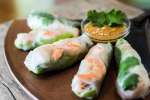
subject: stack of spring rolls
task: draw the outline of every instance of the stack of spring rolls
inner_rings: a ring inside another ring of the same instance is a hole
[[[148,95],[148,94],[150,90],[150,80],[148,74],[141,61],[141,59],[139,55],[131,46],[127,41],[123,39],[119,39],[116,43],[115,48],[115,55],[119,70],[116,82],[116,86],[118,93],[122,99],[130,99],[143,98]],[[87,99],[92,99],[98,95],[100,90],[100,87],[105,76],[111,56],[112,50],[112,46],[109,44],[104,44],[100,43],[91,48],[85,58],[81,61],[78,72],[77,73],[74,77],[72,81],[71,88],[72,86],[72,91],[79,97]]]
[[[84,35],[79,36],[79,30],[73,25],[78,24],[71,21],[65,19],[59,19],[50,14],[38,12],[34,12],[29,15],[27,20],[28,26],[33,30],[28,33],[22,33],[18,34],[15,43],[16,48],[26,51],[31,50],[25,59],[24,63],[28,70],[36,74],[42,74],[49,71],[59,70],[70,67],[76,62],[81,61],[77,72],[74,76],[71,85],[72,90],[74,94],[81,98],[88,99],[93,99],[99,95],[101,86],[106,74],[109,67],[109,62],[110,62],[113,50],[111,43],[100,43],[94,44],[88,36],[83,34]],[[131,46],[127,41],[123,39],[119,39],[116,43],[115,48],[115,56],[119,71],[116,82],[116,86],[118,93],[122,99],[128,99],[143,98],[149,93],[150,87],[150,80],[147,72],[142,63],[139,55]]]
[[[45,13],[39,12],[32,12],[27,19],[27,24],[31,30],[31,32],[27,33],[18,33],[16,38],[15,43],[16,48],[20,49],[24,51],[27,51],[35,48],[42,45],[46,44],[50,44],[60,40],[70,38],[79,36],[79,32],[78,28],[75,27],[78,23],[74,21],[73,23],[73,21],[61,18],[54,17],[53,15]]]

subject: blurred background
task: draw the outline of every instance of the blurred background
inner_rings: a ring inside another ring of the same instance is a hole
[[[43,11],[46,12],[61,16],[64,16],[68,18],[75,19],[79,19],[84,17],[86,12],[90,9],[107,10],[107,9],[116,8],[120,9],[127,13],[130,19],[131,18],[135,17],[143,13],[145,9],[146,10],[149,10],[150,8],[150,0],[0,0],[0,23],[2,23],[9,20],[16,19],[20,19],[24,18],[33,10]]]

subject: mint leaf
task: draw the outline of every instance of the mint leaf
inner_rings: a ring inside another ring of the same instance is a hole
[[[35,16],[39,18],[40,19],[41,18],[43,24],[48,25],[48,24],[53,22],[55,18],[52,14],[47,13],[43,12],[32,12],[31,15],[32,16],[34,17]]]
[[[122,80],[125,76],[125,74],[126,76],[129,71],[129,69],[135,67],[137,65],[139,65],[139,60],[135,57],[127,57],[129,58],[125,58],[127,59],[125,60],[119,64],[119,68],[120,66],[119,71],[119,79]]]
[[[123,85],[123,89],[126,91],[127,90],[132,90],[137,87],[137,85],[139,81],[138,77],[139,79],[139,75],[135,74],[133,74],[131,75],[126,79],[125,80]]]
[[[113,9],[111,11],[107,12],[101,11],[103,12],[97,12],[96,10],[92,10],[88,11],[87,16],[87,21],[88,19],[91,23],[92,21],[92,24],[97,26],[100,27],[104,27],[102,26],[107,25],[112,27],[113,26],[122,25],[126,17],[126,16],[121,10],[117,10]]]
[[[97,18],[97,23],[95,25],[102,27],[103,26],[106,24],[107,24],[106,13],[104,12],[100,12],[98,17],[100,18]]]
[[[95,10],[91,11],[90,12],[89,10],[87,19],[93,23],[94,25],[102,27],[103,26],[107,23],[106,13],[104,12],[98,12]]]
[[[108,21],[109,19],[108,23],[109,21],[108,25],[111,26],[121,25],[124,21],[126,17],[124,13],[119,10],[112,9],[109,13],[108,11],[107,17],[108,15]]]

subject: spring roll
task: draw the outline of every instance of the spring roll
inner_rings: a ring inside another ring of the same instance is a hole
[[[52,15],[48,13],[42,12],[41,12],[34,11],[30,13],[27,18],[27,24],[30,28],[31,29],[33,30],[38,29],[44,29],[48,28],[48,25],[52,23],[53,23],[53,22],[55,19],[56,18]]]
[[[24,62],[25,66],[27,67],[29,71],[31,71],[36,74],[41,74],[47,71],[50,71],[63,69],[69,67],[74,63],[83,58],[88,51],[89,49],[93,44],[91,40],[90,40],[88,36],[84,35],[83,35],[79,37],[62,40],[59,41],[52,44],[48,44],[41,46],[37,48],[32,51],[30,51],[26,58]]]
[[[17,36],[16,41],[15,39],[15,44],[16,48],[20,49],[24,51],[30,50],[39,46],[46,44],[50,44],[57,41],[68,38],[77,37],[79,35],[79,31],[78,28],[76,28],[72,26],[66,25],[57,20],[56,20],[51,24],[50,24],[48,29],[42,29],[34,30],[28,33],[19,33]]]
[[[115,46],[115,57],[119,68],[118,77],[117,75],[117,80],[116,84],[118,92],[122,99],[130,99],[143,98],[149,93],[150,87],[150,80],[148,74],[141,61],[141,59],[139,55],[131,46],[126,40],[122,39],[121,39],[119,40],[118,40]]]
[[[34,38],[33,34],[24,33],[21,33],[17,34],[17,37],[14,43],[15,47],[24,51],[25,51],[35,48],[35,46],[33,42],[33,36]]]
[[[78,97],[86,99],[92,99],[98,96],[102,82],[105,76],[106,72],[108,68],[108,67],[112,52],[112,47],[110,43],[106,44],[98,43],[98,44],[91,48],[85,58],[81,61],[78,72],[75,75],[72,81],[71,88],[72,86],[72,90]]]
[[[43,12],[34,11],[30,13],[27,18],[27,24],[29,28],[33,30],[40,29],[48,29],[49,28],[49,24],[50,25],[55,21],[57,20],[62,23],[66,25],[73,26],[80,26],[80,22],[74,20],[70,20],[62,17],[58,17],[54,16],[51,14],[44,12]]]

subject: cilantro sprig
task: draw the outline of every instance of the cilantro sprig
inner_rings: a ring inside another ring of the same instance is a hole
[[[97,10],[92,10],[88,11],[87,15],[87,19],[95,25],[101,27],[103,27],[105,25],[112,26],[110,27],[121,25],[123,24],[126,17],[125,13],[124,13],[120,10],[112,9],[111,11],[107,12],[102,11],[100,12],[95,11]]]

